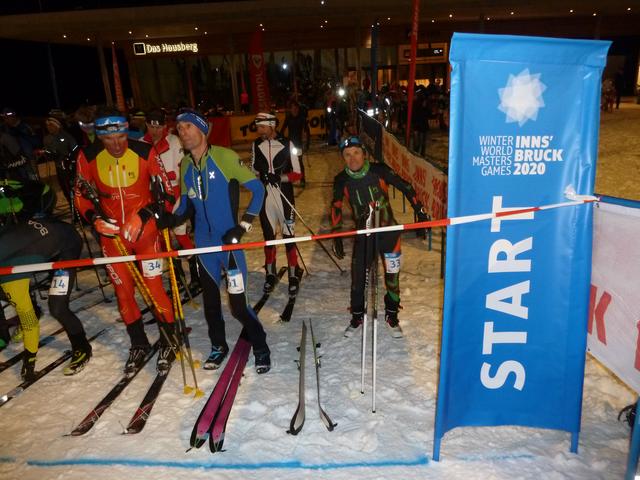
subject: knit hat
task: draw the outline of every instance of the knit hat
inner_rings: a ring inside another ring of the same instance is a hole
[[[176,123],[181,122],[186,122],[194,124],[197,128],[201,130],[205,136],[208,135],[209,128],[207,120],[198,112],[194,110],[188,109],[184,109],[176,118]]]

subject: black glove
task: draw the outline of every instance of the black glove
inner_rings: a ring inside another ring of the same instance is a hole
[[[240,225],[236,225],[228,230],[223,236],[222,240],[224,244],[235,244],[240,243],[241,238],[246,231],[244,227]]]
[[[426,213],[421,205],[417,205],[414,209],[414,213],[416,222],[423,222],[430,221],[431,217]],[[416,237],[426,238],[426,229],[416,229]]]
[[[266,172],[261,172],[260,175],[260,180],[265,184],[270,184],[275,186],[279,185],[281,179],[279,175],[274,173]]]
[[[345,255],[343,245],[342,237],[337,237],[333,239],[333,242],[332,249],[336,257],[341,260],[345,257]]]
[[[424,222],[429,221],[431,220],[430,216],[426,213],[422,207],[418,208],[417,207],[414,211],[417,223],[418,222]]]

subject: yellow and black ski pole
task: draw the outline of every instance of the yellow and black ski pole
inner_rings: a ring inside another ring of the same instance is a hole
[[[174,300],[174,306],[176,306],[176,318],[184,343],[184,348],[186,351],[186,359],[189,363],[194,381],[195,389],[195,398],[204,395],[204,393],[198,386],[194,363],[185,321],[179,294],[179,289],[177,283],[174,266],[172,261],[169,262],[170,281],[172,293]],[[167,251],[172,251],[168,230],[164,228],[163,234],[166,245]],[[185,380],[185,393],[189,393],[187,386]],[[182,349],[182,344],[180,341],[180,345]]]

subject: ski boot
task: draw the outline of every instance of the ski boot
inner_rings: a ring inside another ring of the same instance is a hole
[[[385,295],[385,320],[391,332],[391,336],[394,338],[403,338],[403,333],[402,329],[399,324],[398,315],[399,304],[388,297],[388,295]]]
[[[270,350],[267,348],[266,350],[258,351],[254,351],[255,363],[255,369],[258,374],[264,374],[271,370]]]
[[[89,361],[92,355],[92,349],[90,346],[86,349],[77,349],[73,350],[71,361],[63,370],[63,375],[68,376],[75,375],[85,368]]]
[[[166,375],[169,371],[172,363],[175,359],[175,350],[172,345],[162,344],[159,348],[156,364],[157,373],[161,375]]]
[[[276,267],[275,263],[265,265],[265,269],[266,273],[265,282],[263,288],[264,293],[271,293],[274,289],[278,281],[278,278],[276,272]]]
[[[298,265],[289,267],[289,280],[288,293],[290,297],[295,297],[299,290],[300,282],[302,278],[304,271]]]
[[[30,382],[36,379],[35,365],[36,361],[36,353],[33,353],[25,349],[23,353],[23,362],[21,372],[21,376],[24,381]]]
[[[344,332],[344,337],[348,338],[353,336],[357,329],[363,324],[364,314],[363,312],[356,312],[352,313],[352,317],[351,321],[347,327]]]
[[[222,346],[213,345],[210,353],[203,365],[203,369],[208,370],[215,370],[219,368],[226,357],[229,351],[228,347],[226,345]]]
[[[128,376],[134,375],[142,366],[147,355],[151,351],[151,347],[148,343],[147,345],[135,345],[130,348],[129,352],[129,356],[127,362],[125,363],[124,374]]]

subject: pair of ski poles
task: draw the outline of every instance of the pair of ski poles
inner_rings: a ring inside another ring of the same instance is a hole
[[[289,206],[294,213],[309,232],[311,235],[316,236],[315,232],[314,232],[294,206],[282,191],[277,185],[273,185],[272,188],[278,191],[281,197]],[[316,241],[338,269],[342,275],[345,273],[344,269],[340,267],[340,266],[331,254],[320,240]],[[295,244],[299,254],[300,252],[296,244]],[[301,260],[302,258],[300,254]]]
[[[183,314],[173,263],[169,260],[170,279],[172,294],[173,306],[176,318],[176,323],[178,327],[178,335],[174,334],[172,339],[162,325],[166,320],[157,302],[153,297],[140,272],[136,265],[131,261],[126,263],[128,269],[134,280],[136,286],[143,299],[152,311],[158,322],[159,330],[169,345],[176,350],[176,355],[180,360],[182,372],[184,389],[184,394],[189,394],[195,390],[195,398],[205,394],[198,386],[193,359]],[[130,255],[119,236],[113,238],[121,255],[125,256]],[[186,371],[184,364],[185,359],[189,364],[194,382],[194,388],[187,384]],[[165,228],[164,236],[168,251],[170,251],[170,244],[168,236],[168,232]]]

